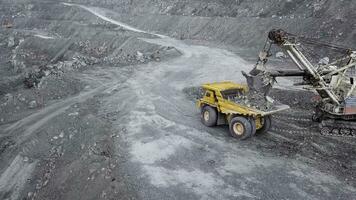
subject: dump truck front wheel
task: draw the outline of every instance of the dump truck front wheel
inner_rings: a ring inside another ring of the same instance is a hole
[[[271,129],[272,125],[272,117],[270,116],[265,116],[259,120],[261,120],[261,122],[262,128],[259,129],[255,132],[258,134],[262,134],[267,132]]]
[[[218,114],[215,108],[214,108],[210,106],[204,106],[201,110],[201,120],[204,125],[210,127],[216,126],[217,124]]]
[[[229,125],[230,133],[232,137],[242,140],[246,139],[252,136],[252,131],[253,131],[251,122],[247,118],[241,117],[236,117],[232,119]]]

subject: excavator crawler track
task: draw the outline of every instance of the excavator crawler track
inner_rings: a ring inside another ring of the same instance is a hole
[[[348,121],[333,119],[324,119],[326,120],[322,120],[319,124],[319,131],[321,135],[331,137],[329,136],[335,137],[339,137],[356,138],[356,121]],[[285,114],[279,114],[274,116],[274,118],[278,120],[282,120],[293,121],[299,123],[318,123],[313,121],[310,115],[304,115],[296,116]],[[290,129],[278,127],[274,127],[272,130],[280,132],[286,132],[292,134],[302,134],[306,135],[311,134],[312,130],[307,130],[304,128],[298,129],[292,128],[294,129]]]
[[[321,135],[329,136],[342,137],[352,137],[356,138],[356,122],[354,121],[346,121],[330,119],[326,119],[328,120],[323,120],[319,125]]]

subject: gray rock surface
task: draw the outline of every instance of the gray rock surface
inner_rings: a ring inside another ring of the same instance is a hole
[[[317,124],[309,121],[312,107],[310,100],[315,94],[302,91],[289,90],[293,80],[282,80],[284,89],[272,91],[273,98],[291,106],[291,110],[274,116],[272,130],[267,134],[257,136],[246,141],[237,141],[229,137],[227,126],[208,128],[200,124],[200,115],[193,100],[201,95],[199,85],[209,82],[228,80],[244,83],[245,79],[241,74],[241,70],[248,71],[252,68],[258,51],[264,44],[267,31],[273,27],[280,27],[299,34],[345,45],[354,45],[355,4],[348,0],[336,1],[218,0],[163,0],[78,0],[64,1],[73,5],[51,0],[0,0],[0,23],[9,21],[13,25],[0,28],[0,119],[0,199],[229,199],[353,199],[356,193],[355,148],[356,143],[353,139],[323,137],[317,133]],[[280,69],[282,63],[292,68],[288,63],[276,62],[271,66]],[[14,44],[8,46],[10,37],[14,38]]]

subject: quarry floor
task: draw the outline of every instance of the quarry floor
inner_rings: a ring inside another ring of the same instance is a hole
[[[291,109],[274,117],[274,127],[269,133],[257,136],[244,141],[235,140],[229,136],[227,125],[209,129],[201,124],[199,111],[196,107],[191,89],[207,82],[230,80],[243,83],[245,80],[240,71],[249,71],[254,63],[232,52],[208,43],[179,40],[166,36],[162,33],[154,33],[131,26],[108,14],[107,10],[75,4],[62,4],[63,9],[75,9],[105,22],[129,31],[142,34],[138,39],[146,43],[174,49],[179,55],[139,64],[127,65],[120,67],[99,63],[80,71],[73,71],[69,77],[79,82],[82,87],[74,94],[64,96],[60,99],[48,101],[45,105],[30,109],[17,109],[14,120],[7,120],[11,114],[1,114],[0,133],[0,199],[354,199],[356,195],[356,139],[320,136],[315,124],[310,121],[311,111],[309,106],[299,104],[295,101],[303,98],[304,91],[291,89],[292,80],[281,80],[278,84],[280,91],[274,93],[276,99],[290,103]],[[59,90],[65,91],[57,82]],[[40,36],[39,40],[49,39]],[[37,91],[33,88],[28,90]]]

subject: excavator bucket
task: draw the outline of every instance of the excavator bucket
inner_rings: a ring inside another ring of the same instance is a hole
[[[273,85],[273,78],[268,76],[267,74],[263,73],[262,72],[254,76],[255,75],[250,75],[242,71],[243,76],[246,78],[248,87],[250,92],[254,92],[260,94],[261,94],[266,97],[270,92],[271,89]]]

